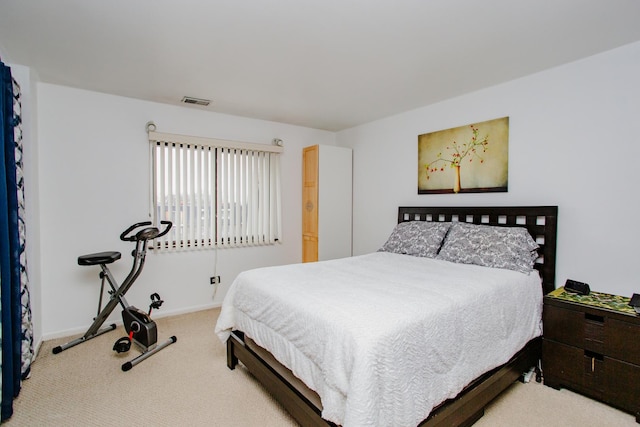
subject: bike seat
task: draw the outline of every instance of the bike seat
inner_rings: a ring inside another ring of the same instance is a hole
[[[78,265],[89,265],[108,264],[112,263],[117,260],[122,256],[120,252],[113,251],[111,252],[103,252],[91,254],[84,255],[78,257]]]

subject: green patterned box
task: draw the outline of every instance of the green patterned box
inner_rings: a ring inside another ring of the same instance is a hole
[[[630,298],[611,294],[596,292],[591,291],[589,295],[581,295],[566,291],[563,286],[546,295],[549,297],[583,304],[607,309],[627,314],[637,315],[635,311],[632,307],[628,305]]]

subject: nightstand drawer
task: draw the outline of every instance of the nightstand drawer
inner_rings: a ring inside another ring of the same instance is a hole
[[[576,347],[544,339],[542,357],[545,383],[550,386],[556,388],[563,386],[582,392],[596,398],[602,398],[602,393],[604,389],[605,367],[605,356]]]
[[[605,340],[607,347],[607,356],[637,365],[640,365],[640,325],[624,321],[620,321],[615,319],[608,319],[605,335]]]
[[[604,349],[605,331],[605,318],[600,315],[545,305],[543,313],[543,319],[544,337],[555,341],[582,348],[602,354]]]
[[[580,361],[584,352],[580,348],[552,341],[544,337],[543,341],[542,358],[543,364],[542,369],[544,373],[545,383],[550,382],[555,382],[554,387],[559,389],[560,383],[575,386],[581,386],[583,382],[582,377],[583,367]]]
[[[543,312],[543,335],[545,339],[549,339],[578,347],[582,347],[584,340],[584,313],[577,311],[564,309],[549,305],[545,305]]]
[[[617,407],[635,412],[640,412],[640,366],[635,365],[608,358],[605,358],[606,372],[606,392],[605,394],[607,403]]]

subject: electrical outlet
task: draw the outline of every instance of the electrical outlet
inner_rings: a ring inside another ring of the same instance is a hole
[[[210,284],[212,285],[221,283],[220,282],[220,276],[213,276],[211,277],[210,278]]]

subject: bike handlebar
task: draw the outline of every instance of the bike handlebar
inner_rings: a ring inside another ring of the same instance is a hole
[[[172,227],[173,225],[171,221],[167,221],[163,220],[162,219],[161,224],[166,225],[166,229],[155,237],[161,237],[167,234]]]
[[[162,220],[161,224],[166,226],[164,230],[161,233],[157,227],[148,227],[141,230],[133,235],[128,235],[137,228],[149,226],[153,223],[149,221],[140,222],[133,225],[128,228],[120,235],[120,239],[124,241],[150,240],[159,237],[163,236],[169,232],[173,225],[171,221],[166,221]]]

